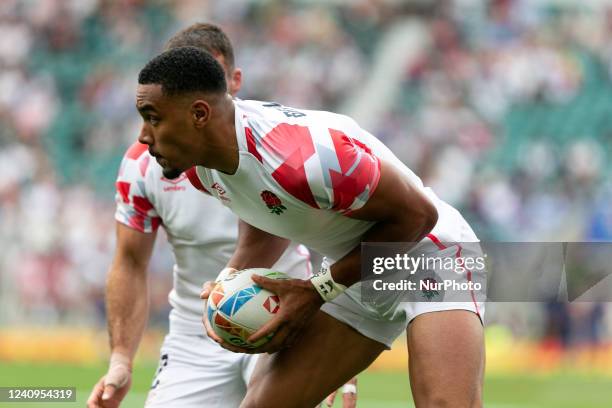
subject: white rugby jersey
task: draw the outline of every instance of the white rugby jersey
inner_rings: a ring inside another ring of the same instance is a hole
[[[115,216],[116,220],[140,232],[151,233],[161,226],[165,229],[174,254],[173,288],[169,295],[169,301],[173,309],[170,315],[170,331],[191,334],[200,334],[204,333],[201,321],[203,302],[199,297],[202,285],[206,281],[215,279],[234,251],[238,232],[238,218],[210,196],[203,195],[190,184],[185,173],[173,181],[163,177],[162,169],[148,152],[146,144],[135,143],[127,151],[121,164],[116,184],[117,190],[116,198],[117,206]],[[274,267],[279,270],[302,279],[310,275],[309,252],[304,246],[292,243]]]
[[[462,219],[459,213],[441,200],[381,142],[362,128],[348,116],[322,111],[300,110],[269,102],[236,100],[235,104],[235,122],[239,153],[239,164],[235,173],[231,175],[197,165],[186,173],[194,186],[213,195],[245,221],[258,228],[301,243],[335,261],[342,257],[359,244],[362,236],[374,223],[344,216],[364,205],[375,190],[380,176],[380,160],[383,159],[397,167],[414,185],[429,197],[438,210],[439,216],[438,223],[432,232],[439,240],[457,241],[459,234],[452,230],[460,223],[450,221]]]

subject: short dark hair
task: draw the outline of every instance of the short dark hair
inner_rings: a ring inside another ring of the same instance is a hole
[[[195,23],[174,35],[166,44],[166,49],[190,46],[204,49],[212,54],[218,54],[222,55],[228,69],[233,70],[235,61],[233,48],[231,42],[225,32],[219,27],[213,24],[207,23]]]
[[[138,79],[139,84],[158,84],[162,86],[162,92],[167,95],[175,95],[190,92],[223,93],[227,92],[227,87],[224,71],[222,67],[211,54],[196,47],[181,47],[168,50],[150,60],[140,72]]]

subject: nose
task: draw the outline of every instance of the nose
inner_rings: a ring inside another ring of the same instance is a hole
[[[139,142],[147,145],[152,146],[154,141],[152,136],[150,132],[148,130],[146,124],[143,124],[138,139]]]

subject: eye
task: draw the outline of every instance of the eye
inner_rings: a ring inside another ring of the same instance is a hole
[[[147,120],[152,126],[156,126],[159,122],[159,118],[156,117],[151,115],[148,115]]]

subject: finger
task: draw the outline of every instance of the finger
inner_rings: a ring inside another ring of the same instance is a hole
[[[213,289],[215,285],[215,282],[209,281],[208,281],[203,284],[201,293],[200,294],[200,298],[203,299],[208,299],[209,296]]]
[[[223,340],[219,343],[223,348],[224,348],[235,353],[249,354],[253,354],[261,352],[260,351],[256,351],[256,349],[250,348],[244,348],[227,342]]]
[[[285,347],[287,337],[291,334],[290,328],[286,326],[281,326],[274,334],[270,341],[261,346],[256,349],[258,352],[273,353],[278,351]]]
[[[252,354],[254,353],[252,349],[248,349],[239,347],[223,341],[219,343],[221,347],[222,347],[227,350],[235,353],[248,354]]]
[[[204,315],[202,319],[206,332],[209,338],[210,338],[217,343],[222,347],[228,350],[237,353],[241,353],[252,354],[255,352],[250,349],[241,348],[226,342],[213,330],[211,325],[206,315]]]
[[[261,327],[247,339],[250,342],[255,342],[262,338],[263,338],[277,331],[278,329],[284,322],[282,315],[277,315]]]
[[[238,353],[247,353],[250,351],[247,349],[243,349],[239,347],[233,345],[226,342],[213,330],[211,325],[206,316],[204,316],[202,320],[203,322],[208,336],[222,347],[230,351]]]
[[[343,399],[342,407],[345,408],[355,408],[356,406],[357,398],[357,394],[353,393],[343,393],[342,401]]]
[[[278,295],[278,290],[281,284],[282,285],[281,281],[254,274],[250,277],[255,283],[263,288],[272,292]]]
[[[326,407],[332,407],[337,393],[337,391],[333,391],[325,400],[325,404],[328,406]]]
[[[109,384],[104,387],[104,391],[102,395],[102,399],[103,401],[110,400],[113,396],[115,393],[117,388],[115,385]]]
[[[99,402],[104,389],[103,384],[104,380],[103,376],[95,385],[87,401],[87,407],[90,408],[98,408],[100,407]]]
[[[220,344],[224,341],[214,332],[206,315],[204,315],[202,319],[207,334],[209,338],[218,343]]]
[[[342,388],[342,392],[343,408],[355,408],[357,404],[357,377],[354,377],[346,383]]]

